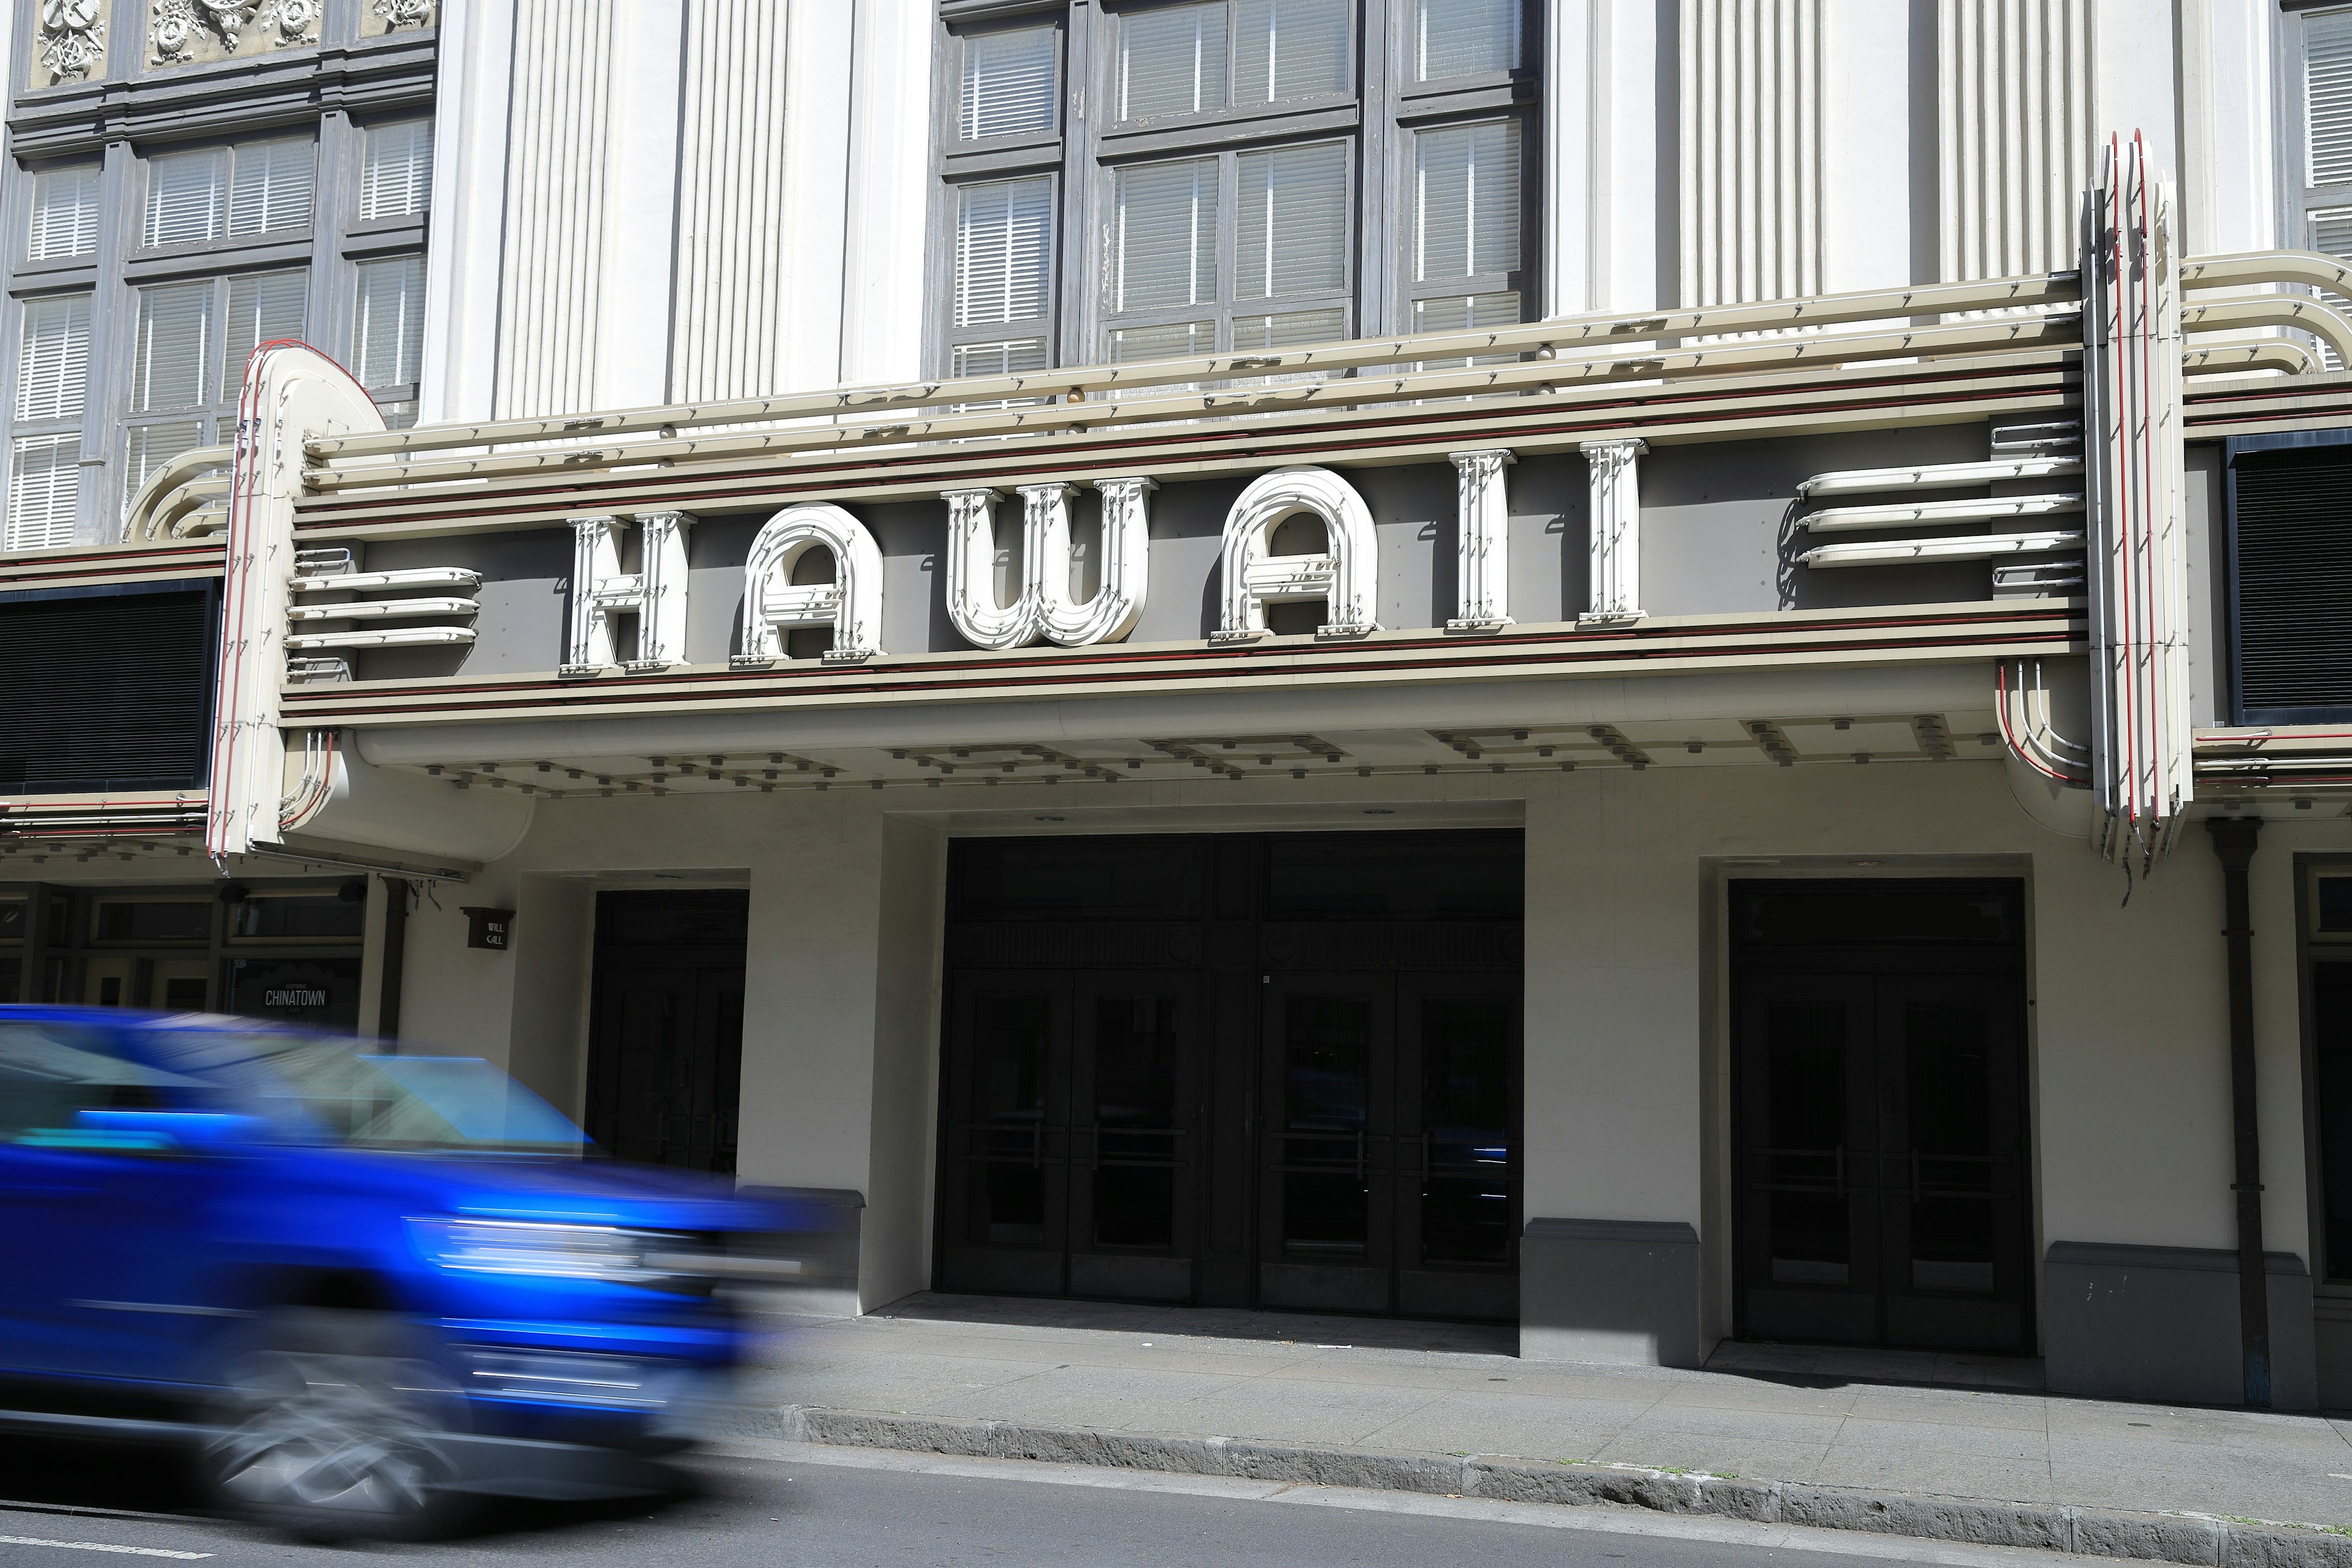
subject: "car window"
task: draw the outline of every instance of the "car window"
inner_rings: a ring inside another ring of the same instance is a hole
[[[37,1144],[89,1143],[89,1130],[77,1125],[80,1111],[159,1110],[186,1105],[203,1095],[204,1080],[126,1056],[108,1032],[81,1026],[45,1023],[0,1023],[0,1142]]]
[[[141,1046],[156,1064],[210,1084],[223,1096],[223,1108],[260,1118],[279,1140],[386,1148],[581,1152],[586,1134],[541,1099],[480,1058],[366,1055],[352,1039],[275,1031],[199,1027],[151,1030]]]

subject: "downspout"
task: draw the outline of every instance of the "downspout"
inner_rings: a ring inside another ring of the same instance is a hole
[[[2207,819],[2214,847],[2223,865],[2228,966],[2231,1093],[2233,1117],[2241,1323],[2245,1404],[2255,1408],[2272,1405],[2272,1377],[2259,1142],[2252,982],[2249,869],[2261,825],[2260,817]]]
[[[404,956],[408,903],[413,886],[407,879],[386,876],[380,878],[386,893],[381,977],[375,1026],[376,1049],[397,1050],[401,994],[404,980]]]

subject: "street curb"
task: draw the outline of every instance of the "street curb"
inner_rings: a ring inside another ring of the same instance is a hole
[[[1438,1456],[1245,1441],[1217,1436],[1144,1434],[789,1405],[740,1412],[727,1424],[733,1434],[826,1445],[1477,1498],[1513,1502],[1633,1508],[1662,1513],[2226,1568],[2352,1568],[2352,1534],[2214,1519],[1761,1481],[1568,1462],[1545,1465],[1475,1456]]]

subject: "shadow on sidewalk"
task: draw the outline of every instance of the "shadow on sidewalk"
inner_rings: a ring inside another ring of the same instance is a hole
[[[1234,1309],[1201,1308],[1037,1298],[965,1295],[927,1291],[906,1297],[870,1314],[876,1318],[992,1325],[1018,1329],[1250,1340],[1347,1348],[1517,1356],[1517,1331],[1513,1326]]]

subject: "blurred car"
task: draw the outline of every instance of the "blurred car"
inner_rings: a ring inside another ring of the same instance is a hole
[[[472,1495],[589,1499],[657,1486],[648,1458],[681,1447],[747,1342],[721,1281],[791,1274],[775,1239],[793,1220],[782,1205],[740,1197],[724,1182],[609,1162],[556,1110],[481,1058],[394,1053],[246,1019],[6,1005],[0,1030],[0,1427],[185,1443],[220,1500],[239,1513],[312,1539],[429,1534]]]

